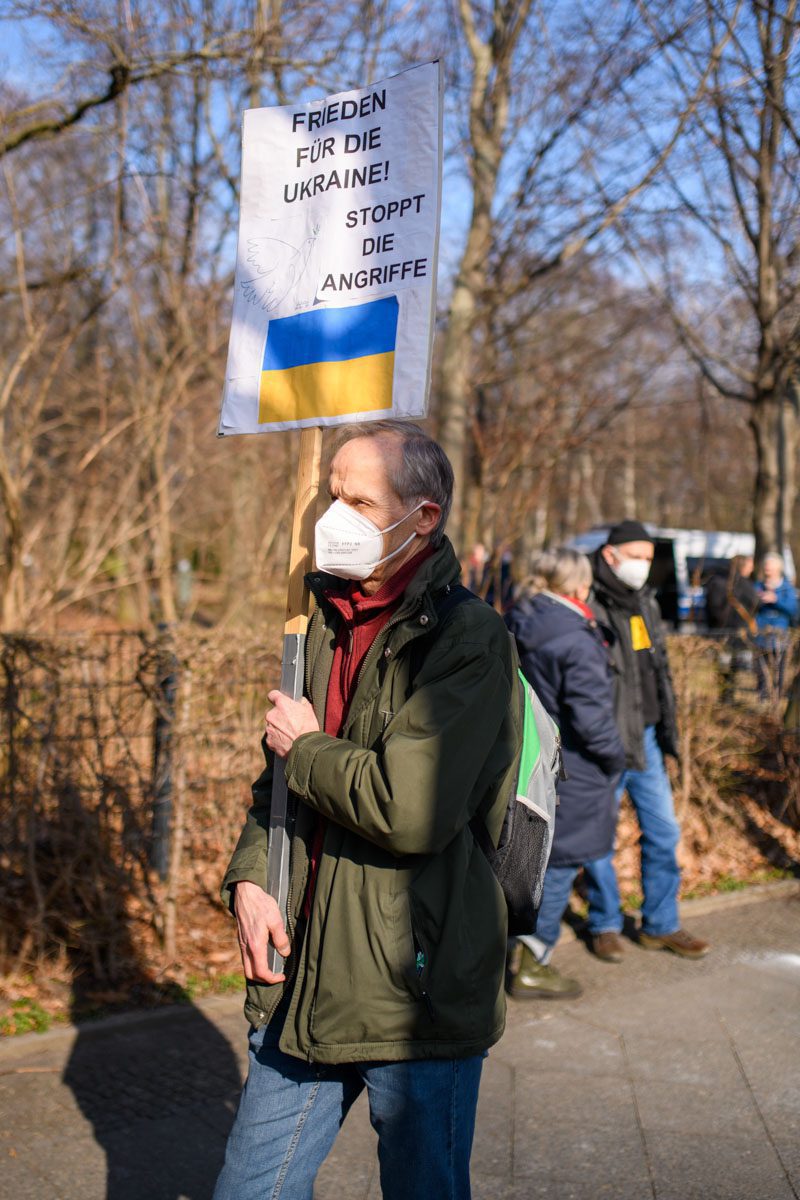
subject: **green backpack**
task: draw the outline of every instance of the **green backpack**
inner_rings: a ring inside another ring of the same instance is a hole
[[[558,783],[563,774],[559,729],[546,711],[531,685],[518,668],[519,685],[516,700],[522,732],[522,749],[518,771],[509,788],[505,818],[497,846],[492,846],[484,827],[484,837],[479,841],[503,889],[508,909],[508,931],[510,936],[534,933],[541,900],[545,874],[554,837]]]

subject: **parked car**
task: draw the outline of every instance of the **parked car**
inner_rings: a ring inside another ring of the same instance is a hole
[[[645,522],[645,527],[654,540],[654,558],[648,582],[655,587],[665,622],[687,633],[706,629],[705,604],[705,585],[712,574],[726,574],[732,557],[736,555],[752,556],[755,548],[754,534],[741,532],[690,530],[662,527]],[[572,539],[569,546],[588,554],[604,543],[611,525],[598,525]],[[784,557],[787,578],[794,583],[796,574],[791,548],[785,546]]]

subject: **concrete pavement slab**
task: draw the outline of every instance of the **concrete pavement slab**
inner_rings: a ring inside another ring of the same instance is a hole
[[[795,1194],[788,1178],[771,1145],[754,1131],[751,1138],[665,1134],[648,1137],[648,1148],[655,1180],[656,1200],[728,1200],[794,1200]]]
[[[800,1195],[800,1119],[796,1116],[788,1118],[778,1117],[768,1117],[767,1124],[770,1138],[789,1180],[796,1192]]]
[[[115,1197],[118,1193],[119,1171],[107,1154],[105,1147],[96,1141],[90,1132],[84,1130],[82,1136],[66,1135],[49,1138],[43,1135],[27,1142],[20,1149],[20,1157],[30,1169],[35,1169],[58,1197],[76,1197],[83,1188],[86,1195]],[[131,1183],[137,1183],[134,1175]]]
[[[624,1075],[626,1069],[623,1049],[617,1033],[590,1022],[585,1011],[542,1013],[542,1000],[516,1001],[516,1006],[526,1005],[528,1012],[513,1021],[513,1037],[510,1032],[492,1052],[493,1056],[513,1063],[517,1068],[554,1069],[576,1072],[583,1076],[600,1075]]]
[[[481,1137],[476,1139],[472,1163],[475,1172],[497,1180],[511,1181],[513,1170],[514,1138],[517,1100],[515,1084],[516,1069],[499,1058],[486,1060],[482,1078],[477,1117],[477,1125],[481,1130]]]
[[[711,1087],[693,1084],[676,1083],[659,1079],[655,1080],[637,1080],[635,1084],[635,1099],[645,1134],[657,1135],[663,1132],[695,1134],[699,1131],[717,1131],[732,1135],[749,1135],[760,1118],[751,1093],[743,1081],[733,1088]]]
[[[637,1190],[640,1197],[651,1195],[650,1177],[645,1149],[638,1128],[624,1120],[618,1128],[599,1128],[595,1123],[587,1124],[578,1117],[571,1125],[555,1125],[549,1120],[532,1121],[517,1139],[514,1182],[536,1181],[546,1177],[555,1180],[566,1178],[574,1182],[594,1183],[599,1180],[607,1181],[618,1190]]]
[[[631,1075],[636,1080],[660,1080],[699,1087],[736,1090],[740,1085],[742,1077],[730,1048],[721,1042],[705,1042],[700,1039],[688,1037],[688,1029],[681,1040],[675,1038],[665,1039],[658,1036],[655,1031],[646,1036],[629,1034],[624,1038]]]
[[[0,1075],[0,1129],[13,1128],[16,1135],[47,1128],[71,1126],[81,1130],[83,1124],[80,1112],[75,1103],[71,1090],[62,1083],[60,1069],[55,1067],[26,1072],[24,1067],[19,1074]]]
[[[518,1072],[515,1095],[515,1137],[523,1143],[527,1137],[536,1135],[536,1129],[593,1128],[606,1135],[612,1132],[638,1134],[634,1093],[629,1082],[615,1077],[594,1077],[585,1081],[574,1074],[550,1071]],[[520,1156],[515,1146],[515,1163],[519,1162]]]
[[[540,1179],[528,1179],[498,1190],[491,1180],[486,1181],[478,1180],[477,1185],[473,1184],[473,1200],[652,1200],[653,1192],[649,1189],[643,1192],[641,1181],[635,1180],[627,1183],[620,1179],[597,1179],[590,1181],[576,1181],[544,1174]]]
[[[4,1148],[0,1160],[0,1188],[3,1196],[13,1197],[17,1200],[62,1200],[47,1180],[43,1178],[16,1154],[9,1154],[8,1148]]]

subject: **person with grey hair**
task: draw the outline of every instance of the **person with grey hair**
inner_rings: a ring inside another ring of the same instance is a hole
[[[469,1163],[483,1056],[503,1033],[507,910],[503,893],[471,830],[478,819],[496,844],[521,746],[511,707],[516,678],[513,650],[500,615],[458,586],[459,563],[443,530],[452,499],[453,472],[441,448],[415,424],[386,420],[349,429],[332,459],[329,478],[331,505],[316,524],[316,569],[307,579],[318,605],[308,626],[306,692],[300,702],[270,691],[264,747],[268,765],[253,787],[254,803],[224,880],[223,896],[237,920],[247,986],[246,1015],[251,1023],[249,1071],[214,1200],[309,1200],[317,1173],[351,1105],[365,1087],[378,1143],[382,1196],[402,1200],[419,1194],[469,1200]],[[284,759],[291,804],[291,862],[286,925],[265,884],[273,754]],[[269,941],[286,960],[284,972],[273,973],[266,960]]]
[[[524,935],[510,953],[509,966],[511,996],[519,998],[573,998],[582,992],[579,983],[560,974],[550,962],[575,878],[582,867],[590,875],[593,861],[608,854],[613,848],[616,819],[615,787],[626,762],[624,748],[615,723],[613,689],[608,651],[587,602],[592,580],[591,565],[585,555],[566,547],[541,553],[533,562],[531,572],[506,620],[516,639],[522,670],[560,729],[566,779],[560,784],[553,845],[545,877],[535,934]]]
[[[761,577],[756,586],[759,602],[756,618],[757,630],[756,643],[760,651],[757,661],[759,695],[762,700],[783,694],[785,669],[789,640],[789,629],[798,617],[798,598],[795,589],[785,576],[785,564],[782,556],[774,551],[764,555],[761,570]]]

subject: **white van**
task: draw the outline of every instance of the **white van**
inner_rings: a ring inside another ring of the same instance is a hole
[[[647,582],[656,589],[664,620],[675,628],[688,632],[706,628],[705,607],[705,584],[713,574],[727,573],[730,559],[736,555],[753,556],[755,541],[753,533],[677,529],[657,526],[645,521],[644,526],[655,542],[653,565]],[[588,554],[605,543],[611,525],[596,526],[571,540],[569,546]],[[796,573],[791,550],[787,545],[783,551],[787,578],[795,583]]]

